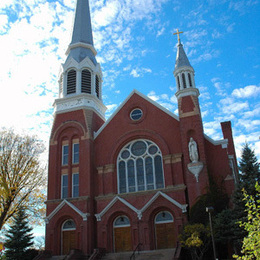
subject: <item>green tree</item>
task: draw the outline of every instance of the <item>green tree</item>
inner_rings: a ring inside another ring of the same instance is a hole
[[[179,238],[180,241],[183,247],[187,249],[190,253],[192,260],[202,260],[205,253],[208,249],[211,242],[210,237],[210,229],[204,225],[202,224],[189,224],[185,226],[183,231]]]
[[[26,211],[31,213],[31,216],[43,216],[45,209],[44,201],[45,197],[44,193],[45,187],[45,168],[41,165],[40,156],[44,150],[43,144],[35,137],[24,135],[18,135],[12,130],[4,130],[0,130],[0,232],[6,222],[12,219],[12,217],[17,211],[18,207],[23,207],[28,210]]]
[[[253,197],[253,195],[248,195],[246,191],[244,191],[244,200],[246,203],[247,221],[243,222],[240,223],[240,226],[244,228],[247,232],[248,234],[243,240],[242,251],[242,256],[239,256],[235,255],[234,257],[240,260],[249,260],[260,259],[260,196],[259,198],[260,191],[260,187],[258,183],[256,183],[255,188],[256,194],[257,192],[259,196]]]
[[[14,220],[13,224],[8,231],[6,235],[7,241],[6,239],[5,245],[6,249],[6,253],[5,253],[7,260],[28,260],[32,259],[28,257],[27,251],[33,244],[33,237],[32,232],[31,234],[32,229],[29,225],[27,220],[27,216],[23,208],[20,208],[14,216]]]
[[[243,190],[247,192],[247,194],[255,199],[258,195],[255,189],[255,183],[260,180],[259,165],[257,158],[254,152],[246,142],[244,146],[243,146],[241,159],[239,163],[239,168],[240,172],[239,177],[239,181],[236,186],[236,188],[232,197],[233,207],[232,209],[227,209],[218,214],[215,219],[216,240],[223,244],[228,243],[232,244],[236,255],[241,249],[243,238],[247,235],[247,231],[238,224],[247,220],[246,203],[244,199]]]

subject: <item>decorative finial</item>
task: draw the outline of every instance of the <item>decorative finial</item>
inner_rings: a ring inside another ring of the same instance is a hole
[[[177,32],[172,35],[177,35],[178,37],[178,44],[180,44],[180,34],[184,32],[180,32],[178,28],[177,31]]]

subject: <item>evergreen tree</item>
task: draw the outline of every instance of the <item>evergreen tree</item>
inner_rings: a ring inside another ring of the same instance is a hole
[[[27,216],[23,208],[19,208],[18,212],[17,213],[14,217],[14,222],[10,229],[8,231],[6,235],[7,240],[6,241],[5,246],[7,250],[6,251],[6,256],[7,260],[30,260],[31,258],[27,253],[28,248],[33,245],[33,237],[32,232],[31,234],[32,229],[29,225],[27,220]]]
[[[239,182],[238,182],[232,198],[233,205],[233,209],[227,209],[221,213],[217,215],[215,219],[216,237],[217,240],[223,243],[232,242],[235,251],[239,252],[241,248],[242,244],[243,238],[247,236],[247,232],[244,228],[239,225],[239,223],[243,223],[247,221],[246,203],[244,199],[243,191],[244,191],[255,199],[257,197],[257,193],[255,187],[256,182],[260,180],[259,164],[256,156],[254,152],[246,142],[243,148],[241,159],[239,163],[239,168],[240,172],[239,177]]]

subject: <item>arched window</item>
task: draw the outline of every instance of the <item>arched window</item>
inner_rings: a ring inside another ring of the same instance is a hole
[[[67,95],[71,94],[76,93],[76,70],[73,69],[69,71],[67,75]]]
[[[81,80],[81,92],[84,93],[91,94],[91,73],[88,69],[84,69],[83,71],[82,69]]]
[[[164,212],[160,212],[159,215],[158,213],[155,219],[155,223],[157,224],[162,223],[169,223],[173,222],[173,216],[167,211],[162,211]]]
[[[123,193],[157,189],[164,188],[164,179],[162,161],[162,155],[160,150],[158,146],[154,143],[148,140],[135,140],[126,145],[120,152],[118,158],[117,164],[118,170],[118,193]]]
[[[100,98],[100,89],[99,78],[96,74],[95,81],[95,89],[97,97]]]
[[[74,221],[70,219],[64,222],[62,227],[62,231],[71,231],[76,229],[76,225]]]
[[[192,82],[190,73],[188,73],[189,84],[191,88],[192,86]]]
[[[128,218],[125,216],[120,216],[114,221],[114,225],[115,229],[117,227],[128,227],[130,226],[130,222]]]
[[[185,75],[183,72],[182,75],[183,87],[186,88],[186,84]]]

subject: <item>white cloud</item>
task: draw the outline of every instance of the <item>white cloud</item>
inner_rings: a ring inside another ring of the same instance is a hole
[[[141,77],[145,76],[143,75],[147,73],[152,73],[152,70],[149,68],[134,68],[136,69],[132,69],[132,72],[131,70],[130,75],[136,78]]]
[[[249,85],[245,87],[244,88],[234,89],[232,93],[232,96],[239,98],[244,98],[257,97],[260,93],[260,87],[255,85]]]

